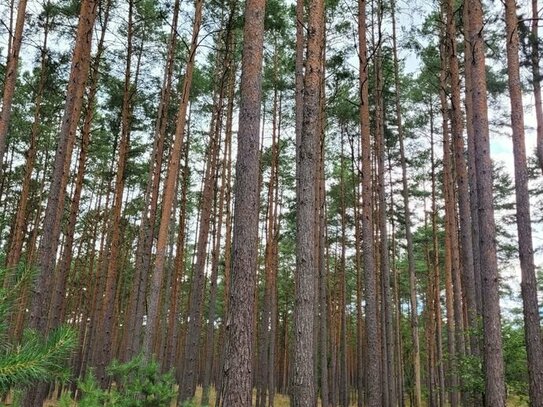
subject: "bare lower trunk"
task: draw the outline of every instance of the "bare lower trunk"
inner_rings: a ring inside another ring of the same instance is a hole
[[[530,209],[524,128],[523,106],[519,62],[519,42],[517,26],[516,0],[507,0],[505,4],[505,14],[507,38],[508,81],[511,106],[511,120],[513,136],[513,148],[515,168],[515,181],[517,224],[522,281],[521,286],[525,327],[525,336],[528,366],[530,405],[535,406],[543,406],[543,347],[539,314],[538,293],[533,254],[532,229]]]
[[[198,46],[198,41],[202,18],[203,0],[195,0],[194,20],[192,28],[192,38],[186,66],[177,118],[175,134],[164,186],[161,216],[156,247],[155,263],[152,272],[152,276],[148,302],[147,324],[144,337],[143,348],[148,356],[152,357],[156,351],[156,344],[154,340],[154,334],[157,328],[159,311],[160,289],[164,276],[166,253],[170,220],[174,205],[183,141],[185,130],[190,93],[195,64],[196,51]]]
[[[240,104],[238,142],[238,160],[236,164],[235,195],[232,272],[229,294],[226,334],[226,352],[223,371],[222,395],[220,405],[227,407],[233,406],[248,407],[252,406],[252,371],[254,335],[254,326],[253,322],[255,306],[254,295],[256,288],[256,280],[258,248],[259,178],[259,143],[261,103],[261,72],[262,68],[265,0],[248,0],[245,9],[244,36],[240,93],[241,97]]]
[[[360,66],[360,109],[362,178],[362,240],[363,264],[365,280],[366,342],[367,355],[366,370],[366,402],[369,407],[382,407],[382,392],[380,380],[381,374],[381,366],[380,341],[378,335],[378,312],[377,283],[373,239],[374,229],[373,224],[372,165],[368,87],[368,73],[369,69],[367,55],[366,24],[366,0],[358,0],[358,23]]]
[[[469,38],[472,49],[472,59],[471,63],[472,83],[473,124],[476,161],[477,187],[479,214],[479,234],[483,308],[485,392],[485,405],[495,407],[505,406],[505,391],[499,298],[498,274],[495,241],[495,227],[492,184],[492,163],[490,157],[486,80],[483,28],[483,16],[482,5],[479,0],[466,0],[469,8]]]
[[[317,171],[319,141],[319,121],[322,66],[322,49],[324,29],[324,2],[320,0],[313,0],[309,2],[308,21],[306,70],[304,80],[303,116],[300,143],[298,151],[296,171],[297,175],[296,192],[297,199],[296,230],[296,258],[294,332],[294,363],[292,401],[293,407],[313,407],[316,403],[314,345],[315,285],[316,280],[315,271],[315,217],[316,189],[314,184]]]

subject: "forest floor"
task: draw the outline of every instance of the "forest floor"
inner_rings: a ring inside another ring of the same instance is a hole
[[[509,407],[528,407],[529,405],[525,398],[515,396],[511,396],[508,398],[507,405]],[[290,407],[290,400],[287,395],[279,394],[275,394],[275,407]],[[201,407],[200,401],[202,394],[202,387],[197,387],[196,394],[192,406],[197,407]],[[216,393],[213,387],[210,391],[210,401],[209,406],[214,406],[215,404]],[[56,407],[58,403],[54,400],[48,400],[43,407]],[[172,400],[171,407],[176,407],[176,400]],[[352,407],[356,407],[356,400],[351,403]],[[253,402],[255,402],[256,396],[256,392],[254,392],[253,397]],[[321,405],[319,400],[318,406]],[[74,407],[76,406],[74,403]]]

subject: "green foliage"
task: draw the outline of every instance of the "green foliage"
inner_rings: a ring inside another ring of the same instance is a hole
[[[482,360],[480,356],[470,355],[466,355],[459,359],[458,364],[459,372],[463,390],[469,393],[475,394],[484,392],[484,377],[482,369]]]
[[[5,334],[6,324],[0,325],[0,397],[6,394],[12,389],[26,387],[36,382],[51,381],[59,380],[64,381],[68,379],[69,373],[65,366],[66,362],[77,343],[76,333],[73,329],[62,326],[50,333],[46,338],[32,330],[26,330],[20,342],[10,342]],[[17,298],[23,285],[31,283],[33,273],[28,269],[16,276],[16,281],[8,288],[0,288],[0,320],[6,321],[13,304]],[[4,280],[7,270],[0,270],[0,281]]]
[[[92,371],[86,375],[85,379],[78,383],[83,396],[78,405],[82,407],[93,407],[111,405],[122,407],[152,407],[169,406],[176,393],[174,389],[174,378],[172,373],[161,374],[159,364],[154,361],[146,362],[141,355],[124,364],[114,361],[108,370],[108,374],[115,379],[115,386],[109,391],[102,390],[97,383]]]
[[[505,370],[505,375],[506,383],[510,392],[518,396],[528,396],[528,382],[527,359],[525,344],[524,329],[520,324],[505,322],[502,328],[503,347]]]
[[[18,345],[7,345],[0,356],[0,393],[4,394],[13,387],[25,387],[37,381],[53,381],[58,379],[64,381],[68,378],[69,371],[65,368],[65,363],[76,344],[76,336],[73,329],[66,327],[60,327],[49,335],[47,339],[33,331],[26,331],[22,343]]]

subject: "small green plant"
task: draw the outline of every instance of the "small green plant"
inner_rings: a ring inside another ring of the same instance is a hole
[[[172,373],[161,374],[159,365],[154,361],[146,362],[141,355],[126,363],[121,363],[114,361],[108,369],[108,374],[114,378],[114,384],[109,391],[102,390],[97,383],[91,371],[84,380],[79,382],[79,387],[82,393],[82,397],[78,407],[96,407],[105,406],[128,407],[169,407],[172,399],[176,394],[174,387],[174,378]]]

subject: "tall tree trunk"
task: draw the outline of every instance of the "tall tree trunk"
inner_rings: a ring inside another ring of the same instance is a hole
[[[189,316],[184,353],[183,370],[183,378],[180,389],[179,400],[186,400],[194,396],[198,374],[197,361],[201,327],[205,280],[205,267],[208,255],[207,251],[211,212],[216,181],[215,176],[220,146],[220,128],[223,94],[218,94],[211,123],[210,140],[207,155],[203,184],[200,220],[196,249],[196,259],[193,268],[188,314]]]
[[[369,68],[367,54],[366,25],[366,0],[359,0],[358,5],[359,60],[360,70],[359,78],[360,88],[360,119],[362,176],[362,221],[363,263],[365,280],[366,342],[367,355],[366,370],[366,402],[369,407],[380,407],[382,403],[382,396],[380,379],[381,375],[381,365],[380,342],[378,335],[378,314],[377,281],[373,240],[374,229],[373,222],[373,194],[372,165],[368,87],[368,74]]]
[[[219,371],[217,376],[218,380],[216,384],[217,393],[215,406],[218,407],[222,401],[221,398],[222,394],[219,390],[223,388],[222,383],[223,377],[222,373],[225,359],[225,350],[224,350],[226,331],[226,325],[225,321],[229,306],[231,275],[231,270],[232,264],[231,260],[232,250],[232,200],[231,198],[232,188],[230,180],[226,186],[225,199],[227,203],[226,209],[225,232],[224,262],[225,266],[224,271],[224,292],[223,296],[224,306],[223,322],[221,325],[220,338],[219,342],[223,345],[220,349],[219,364]],[[226,176],[227,181],[231,179],[232,169],[232,146],[233,118],[235,91],[236,64],[234,60],[234,64],[229,73],[228,82],[228,101],[226,117],[225,142],[225,147],[227,151]],[[232,15],[234,12],[234,5],[232,9]]]
[[[9,33],[10,39],[8,48],[9,52],[7,60],[2,100],[2,110],[0,113],[0,162],[3,164],[10,119],[12,110],[12,105],[17,78],[17,71],[26,14],[27,0],[19,0],[17,11],[17,16],[14,33],[11,29]],[[3,171],[0,167],[0,173]]]
[[[59,243],[61,216],[62,218],[72,152],[75,141],[75,135],[82,105],[82,101],[90,63],[90,55],[94,22],[98,8],[96,0],[84,0],[81,5],[81,11],[77,31],[70,75],[66,96],[66,100],[54,163],[43,225],[43,233],[40,243],[37,266],[38,270],[38,275],[33,288],[29,319],[29,326],[41,332],[46,332],[48,308],[42,305],[50,303],[56,255]],[[39,390],[27,395],[24,402],[24,406],[33,406],[40,405],[45,397],[45,388],[41,385]]]
[[[292,403],[293,407],[312,407],[316,404],[314,344],[315,284],[316,280],[315,269],[315,197],[316,189],[314,184],[317,171],[318,155],[320,96],[322,68],[322,47],[324,35],[324,2],[320,0],[311,0],[309,4],[307,42],[307,52],[303,99],[303,118],[296,170],[297,175],[296,192],[297,201],[296,226],[296,258],[294,328],[295,335]]]
[[[407,168],[405,153],[403,126],[401,107],[401,93],[397,49],[395,7],[395,2],[392,6],[393,39],[394,77],[396,96],[396,119],[398,130],[398,135],[402,173],[402,178],[405,230],[407,245],[408,269],[410,292],[410,316],[412,344],[413,348],[412,353],[414,380],[414,407],[422,407],[421,371],[420,358],[420,350],[418,326],[418,317],[417,294],[414,251],[413,238],[411,228],[411,213],[410,209]]]
[[[202,18],[203,0],[195,0],[194,20],[192,28],[192,38],[185,70],[179,108],[177,115],[176,129],[164,186],[161,216],[156,247],[155,263],[152,272],[152,277],[148,302],[147,323],[144,338],[143,348],[149,358],[156,352],[154,337],[158,322],[160,291],[160,287],[163,281],[169,225],[175,199],[175,194],[179,172],[180,161],[184,135],[191,87],[195,63],[196,51],[199,43],[198,41]]]
[[[318,176],[318,199],[317,203],[318,219],[318,253],[319,293],[319,298],[320,318],[319,325],[320,331],[319,335],[320,349],[320,386],[321,403],[323,407],[328,407],[329,399],[329,379],[328,356],[328,318],[329,316],[327,303],[328,291],[328,269],[326,259],[326,237],[327,233],[326,226],[326,182],[324,169],[325,155],[325,130],[322,124],[320,130],[319,153]],[[321,120],[324,120],[325,98],[323,88],[324,82],[320,90],[324,94],[321,97]]]
[[[137,353],[140,348],[143,319],[145,308],[145,297],[151,260],[151,254],[153,243],[154,228],[158,206],[159,190],[164,152],[164,144],[168,119],[168,107],[171,97],[175,50],[177,42],[177,29],[180,4],[180,0],[175,0],[162,87],[158,109],[157,120],[154,131],[154,141],[145,194],[145,206],[142,212],[142,219],[136,252],[134,286],[130,298],[128,313],[130,319],[125,325],[125,336],[127,340],[125,355],[125,360],[129,360]]]
[[[339,396],[340,406],[345,407],[349,406],[348,390],[349,388],[347,368],[347,326],[346,310],[347,306],[346,301],[346,247],[347,243],[346,234],[346,219],[345,176],[346,169],[345,164],[344,150],[345,140],[345,127],[340,131],[341,135],[340,180],[340,223],[341,233],[340,237],[341,243],[341,249],[339,265],[339,299],[338,297],[339,305],[340,318],[339,322],[340,326],[339,361],[339,385],[340,383]]]
[[[479,209],[479,232],[483,309],[484,368],[485,374],[485,406],[500,407],[505,405],[505,391],[499,298],[498,274],[495,241],[495,227],[492,186],[492,164],[490,156],[485,61],[484,32],[482,4],[480,0],[466,0],[469,8],[469,41],[472,47],[471,74],[473,92],[472,96],[474,137],[476,158],[477,190]]]
[[[107,387],[109,379],[106,373],[106,368],[113,354],[112,349],[115,335],[117,331],[115,309],[118,288],[119,260],[121,253],[121,221],[126,175],[126,167],[128,159],[133,106],[133,98],[135,91],[135,87],[132,83],[133,25],[134,0],[130,0],[128,6],[128,21],[126,62],[122,105],[121,112],[121,131],[116,172],[114,198],[108,234],[108,247],[105,286],[102,302],[101,319],[97,326],[99,334],[96,338],[98,342],[96,359],[96,372],[97,378],[103,388]]]
[[[443,342],[442,327],[441,298],[440,270],[439,247],[437,218],[438,214],[437,209],[436,182],[436,163],[434,149],[434,115],[432,106],[430,104],[430,123],[431,145],[431,154],[432,204],[432,245],[433,257],[432,261],[433,271],[433,297],[432,301],[434,305],[433,317],[435,320],[435,329],[434,336],[430,338],[431,342],[436,344],[436,351],[437,379],[439,395],[438,400],[438,405],[443,407],[446,403],[445,398],[446,387],[444,369]]]
[[[479,233],[479,218],[477,188],[476,166],[473,118],[473,90],[471,77],[472,75],[472,46],[469,39],[469,7],[464,2],[463,10],[464,32],[465,82],[465,97],[464,99],[466,114],[467,150],[468,164],[469,198],[471,218],[471,229],[473,253],[473,264],[475,299],[478,317],[482,319],[482,296],[480,262]]]
[[[222,158],[221,171],[221,186],[215,210],[215,228],[214,239],[215,243],[212,250],[210,288],[210,293],[208,317],[208,324],[206,337],[205,364],[202,399],[202,405],[207,405],[209,402],[209,388],[211,376],[211,371],[214,354],[213,348],[217,285],[218,266],[223,217],[226,177],[226,169],[228,149],[226,147]],[[221,132],[223,119],[223,101],[227,93],[229,69],[226,69],[218,82],[222,85],[219,91],[219,99],[216,104],[215,135],[215,143],[219,144],[219,140]],[[227,45],[221,66],[230,67],[230,53]],[[216,162],[214,171],[218,171],[219,164]],[[214,184],[218,179],[218,173],[212,181]],[[218,157],[211,157],[215,162]],[[215,155],[218,155],[218,145],[216,151]],[[230,44],[228,37],[227,44]]]
[[[62,311],[65,302],[67,277],[71,266],[73,255],[73,246],[76,223],[79,212],[80,201],[83,188],[83,182],[85,174],[88,151],[91,138],[91,129],[94,116],[94,111],[98,86],[100,64],[102,63],[102,55],[105,49],[104,43],[111,5],[111,1],[108,1],[105,7],[100,37],[97,48],[90,77],[90,86],[88,91],[86,112],[85,113],[81,135],[81,143],[78,162],[77,171],[74,183],[75,187],[70,208],[67,226],[66,225],[65,239],[62,258],[58,267],[52,301],[51,300],[49,321],[52,329],[60,323],[62,316]]]
[[[449,398],[451,406],[455,407],[459,405],[457,362],[456,356],[457,348],[456,322],[457,320],[455,304],[453,281],[453,257],[452,240],[456,238],[453,233],[455,229],[453,224],[455,220],[451,212],[454,204],[453,186],[450,150],[449,126],[448,107],[445,94],[445,83],[446,71],[443,66],[440,76],[442,82],[440,96],[442,105],[443,123],[443,177],[445,208],[445,257],[444,262],[445,284],[447,328],[447,338],[449,366]]]
[[[539,17],[539,13],[538,0],[531,0],[531,6],[532,12],[530,40],[531,44],[531,59],[532,81],[533,90],[535,102],[535,107],[537,126],[537,148],[536,152],[540,167],[543,172],[543,111],[541,91],[541,87],[540,58],[539,54],[540,50],[540,43],[538,31]]]
[[[37,142],[40,131],[42,100],[45,89],[47,77],[47,51],[50,23],[50,14],[46,13],[44,25],[44,36],[40,58],[40,77],[34,103],[35,107],[29,147],[26,153],[26,159],[24,171],[24,176],[12,233],[10,239],[9,249],[7,254],[6,265],[7,268],[15,267],[21,259],[24,236],[28,222],[28,216],[27,211],[30,195],[31,182],[37,154]]]
[[[382,18],[383,13],[381,1],[377,0],[377,39],[375,53],[375,143],[377,166],[377,183],[376,187],[378,200],[379,244],[379,261],[381,274],[382,304],[382,314],[384,323],[383,330],[384,345],[383,364],[383,377],[387,380],[383,385],[388,385],[384,392],[388,397],[388,406],[397,406],[395,367],[395,358],[393,324],[393,303],[390,291],[390,272],[389,249],[387,225],[387,208],[385,194],[385,164],[384,103],[383,89],[384,85],[382,65]]]
[[[450,93],[451,109],[450,116],[452,140],[454,145],[454,166],[457,184],[457,189],[460,230],[459,229],[461,261],[461,277],[462,293],[468,313],[468,323],[470,328],[475,329],[477,324],[477,312],[473,260],[473,248],[471,230],[472,228],[470,210],[468,178],[466,162],[464,154],[463,123],[460,90],[460,80],[456,41],[456,28],[454,10],[454,1],[447,0],[445,6],[446,17],[447,21],[446,36],[450,82]],[[472,346],[472,351],[476,353],[477,347],[476,341],[473,337]],[[462,344],[465,338],[460,337]]]
[[[248,407],[252,405],[252,371],[254,335],[253,317],[255,308],[254,295],[256,288],[256,280],[258,248],[259,182],[260,165],[259,161],[259,139],[261,110],[263,45],[265,0],[247,0],[245,11],[242,69],[240,89],[240,104],[236,174],[234,191],[235,195],[232,271],[228,305],[226,333],[226,351],[223,372],[221,406],[231,406]]]
[[[533,254],[532,231],[530,208],[524,127],[523,106],[519,62],[519,45],[517,9],[515,0],[507,0],[505,4],[505,12],[507,47],[508,79],[511,108],[511,118],[514,160],[515,168],[516,216],[519,244],[519,252],[522,278],[521,287],[525,328],[525,337],[529,378],[529,385],[530,405],[535,406],[543,406],[543,346],[540,321],[537,284]]]

